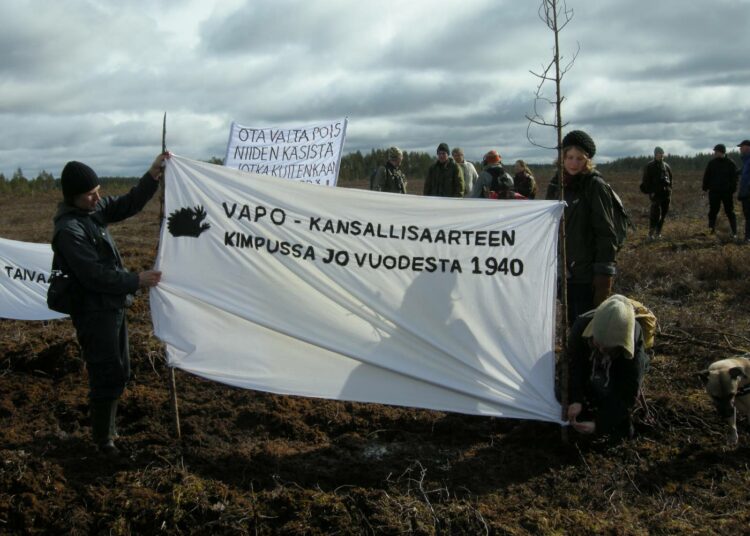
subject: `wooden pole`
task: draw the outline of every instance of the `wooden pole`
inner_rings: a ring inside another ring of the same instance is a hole
[[[560,287],[562,308],[563,331],[561,337],[561,356],[559,360],[560,370],[560,393],[563,419],[567,418],[567,410],[569,403],[569,369],[567,341],[568,314],[567,275],[566,226],[566,218],[563,212],[560,226],[559,245],[561,253],[560,279],[561,283]],[[561,91],[561,82],[557,9],[557,0],[552,0],[552,10],[555,45],[554,55],[555,69],[556,97],[557,149],[558,153],[557,166],[559,200],[564,201],[564,173],[562,145],[562,127],[561,106],[562,102]],[[568,427],[562,427],[561,432],[563,442],[567,444],[569,439],[568,434]]]
[[[168,365],[169,374],[168,385],[173,416],[174,431],[177,439],[181,441],[181,431],[177,393],[175,373],[174,367]],[[165,217],[164,208],[165,175],[163,172],[160,187],[159,237],[160,237]],[[163,118],[162,141],[162,153],[166,153],[166,119],[167,115],[165,111]],[[159,241],[157,238],[157,251],[158,253]]]

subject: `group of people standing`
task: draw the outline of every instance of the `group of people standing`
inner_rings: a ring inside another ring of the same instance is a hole
[[[435,161],[428,170],[423,189],[423,195],[443,197],[462,197],[508,199],[535,199],[537,191],[536,181],[527,164],[522,160],[516,160],[513,178],[503,167],[500,154],[495,150],[490,150],[484,155],[481,172],[477,172],[475,166],[470,162],[466,161],[463,149],[456,147],[451,151],[447,143],[440,143],[437,148]],[[406,194],[406,178],[400,167],[403,160],[403,152],[397,147],[390,147],[387,151],[387,162],[377,168],[372,182],[374,190]]]
[[[570,334],[567,359],[571,366],[571,400],[566,412],[570,424],[581,433],[603,432],[626,435],[632,433],[631,415],[648,363],[643,331],[637,321],[633,300],[612,293],[618,247],[614,219],[612,191],[592,163],[597,148],[589,134],[576,129],[563,137],[561,151],[562,176],[554,175],[548,187],[546,199],[564,199],[566,260],[563,284],[567,294]],[[168,152],[157,156],[148,171],[130,192],[120,197],[101,197],[99,180],[94,170],[81,162],[68,162],[61,175],[63,197],[54,220],[53,248],[53,268],[76,280],[79,296],[70,314],[88,371],[92,436],[97,449],[106,456],[117,456],[115,423],[118,401],[128,381],[130,370],[125,309],[137,289],[157,286],[162,273],[150,269],[137,274],[128,272],[106,226],[138,213],[156,192]],[[462,149],[439,144],[436,161],[428,170],[423,195],[457,197],[536,198],[536,181],[523,161],[517,160],[514,178],[504,170],[500,154],[492,149],[484,155],[481,174],[465,159]],[[726,156],[726,147],[718,144],[704,176],[703,189],[709,193],[709,229],[713,233],[719,206],[723,204],[734,236],[737,232],[732,197],[737,188],[738,169]],[[673,178],[661,147],[654,150],[654,161],[645,166],[643,191],[651,196],[650,237],[659,238],[669,206]],[[404,153],[395,146],[388,149],[388,161],[377,169],[373,182],[374,190],[406,194],[407,180],[400,168]],[[743,165],[740,175],[738,196],[746,219],[745,240],[750,239],[750,139],[739,144]]]
[[[570,334],[567,359],[571,366],[570,402],[565,412],[572,427],[584,434],[597,432],[618,435],[632,435],[631,415],[649,362],[640,325],[636,322],[635,308],[627,298],[612,294],[618,247],[611,190],[594,166],[595,142],[586,132],[574,129],[563,137],[561,151],[562,176],[555,175],[548,186],[546,199],[564,199],[566,260],[564,283],[567,297]],[[473,165],[465,161],[463,151],[456,147],[451,154],[447,144],[441,143],[437,148],[437,161],[428,169],[423,195],[453,197],[535,198],[537,182],[523,161],[516,162],[516,174],[513,178],[504,170],[499,152],[491,150],[484,155],[481,173],[477,173]],[[405,192],[405,188],[393,188],[406,182],[399,169],[401,154],[397,148],[390,148],[388,162],[379,169],[375,190]]]
[[[745,220],[744,243],[750,243],[750,140],[744,140],[738,144],[743,165],[739,169],[733,160],[727,156],[727,147],[723,144],[716,144],[713,149],[713,157],[706,166],[702,182],[702,191],[708,193],[709,210],[708,215],[708,234],[715,234],[716,222],[719,211],[723,206],[730,228],[730,239],[739,241],[737,219],[734,208],[734,198],[735,192],[742,207]],[[673,174],[671,168],[664,160],[664,150],[657,146],[654,150],[654,159],[645,166],[640,187],[642,192],[649,195],[650,203],[649,240],[661,239],[662,229],[670,204],[673,182]]]

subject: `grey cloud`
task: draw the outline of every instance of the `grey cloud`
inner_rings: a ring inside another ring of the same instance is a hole
[[[555,154],[530,143],[525,136],[537,80],[530,73],[551,61],[552,34],[537,17],[538,2],[499,0],[412,2],[252,0],[230,13],[226,3],[136,1],[71,3],[8,0],[0,5],[0,17],[3,21],[0,98],[0,171],[9,174],[17,167],[58,171],[69,158],[88,160],[103,174],[140,174],[160,145],[161,113],[168,111],[168,145],[181,155],[200,159],[223,155],[230,121],[286,125],[350,116],[346,151],[398,144],[407,149],[432,151],[439,140],[463,146],[473,160],[494,146],[506,157],[549,162]],[[568,1],[575,17],[561,34],[561,47],[566,59],[581,45],[581,53],[563,83],[563,116],[572,126],[592,129],[603,159],[650,151],[655,141],[687,152],[701,150],[718,138],[727,143],[749,137],[750,111],[743,99],[750,73],[741,48],[746,27],[743,6],[726,1]],[[547,146],[553,135],[542,127],[531,131],[538,142]]]

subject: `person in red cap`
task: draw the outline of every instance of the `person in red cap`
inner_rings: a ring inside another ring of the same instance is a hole
[[[148,270],[136,274],[128,271],[123,265],[121,256],[107,228],[109,224],[123,220],[138,213],[157,191],[164,159],[170,157],[168,152],[156,157],[149,170],[127,194],[116,197],[102,197],[98,177],[92,168],[83,163],[75,161],[68,162],[62,171],[61,182],[63,197],[54,219],[52,272],[70,278],[72,285],[68,290],[71,294],[72,310],[68,311],[74,326],[88,373],[90,414],[92,426],[92,438],[99,452],[110,458],[120,453],[114,444],[115,422],[118,400],[123,392],[130,375],[130,366],[125,308],[132,303],[133,295],[139,288],[153,287],[160,281],[160,271]]]
[[[482,163],[483,169],[474,183],[470,198],[478,198],[489,197],[489,193],[493,190],[493,182],[497,193],[500,186],[505,186],[510,185],[510,189],[513,190],[513,179],[506,171],[502,165],[502,160],[500,154],[495,150],[490,150],[484,156]]]
[[[575,130],[567,133],[562,142],[563,177],[554,176],[548,187],[546,199],[559,199],[560,182],[564,185],[565,214],[566,278],[568,305],[568,321],[571,325],[578,316],[598,306],[611,294],[616,270],[616,257],[618,246],[615,228],[612,198],[602,177],[595,168],[592,160],[596,151],[595,142],[586,132]]]

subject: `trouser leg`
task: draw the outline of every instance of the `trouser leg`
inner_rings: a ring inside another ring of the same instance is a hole
[[[746,241],[750,239],[750,199],[745,199],[741,201],[742,205],[743,214],[745,221],[745,226],[744,237]]]
[[[654,235],[657,231],[658,226],[660,217],[661,207],[660,200],[656,195],[652,195],[651,200],[650,208],[649,229],[649,234],[650,236]]]
[[[118,400],[123,392],[130,375],[129,353],[124,309],[109,311],[100,311],[74,315],[73,320],[88,372],[90,405],[93,441],[103,452],[110,453],[115,450],[112,440],[116,434],[116,417]]]
[[[90,400],[101,399],[118,399],[123,392],[130,375],[130,362],[124,309],[109,311],[98,311],[75,316],[73,320],[88,372],[89,380],[89,396]]]
[[[578,316],[594,308],[594,291],[592,283],[567,283],[568,317],[568,324],[572,325]]]
[[[657,231],[657,234],[661,234],[662,229],[667,215],[669,210],[671,199],[671,195],[666,195],[661,199],[660,208],[660,215],[656,231]]]
[[[737,230],[737,224],[736,215],[734,209],[734,201],[732,193],[727,193],[722,196],[722,202],[724,209],[726,215],[730,225],[731,233],[736,236]]]
[[[709,191],[709,206],[708,221],[708,225],[710,229],[715,229],[716,220],[719,210],[721,206],[721,195],[715,192]]]

